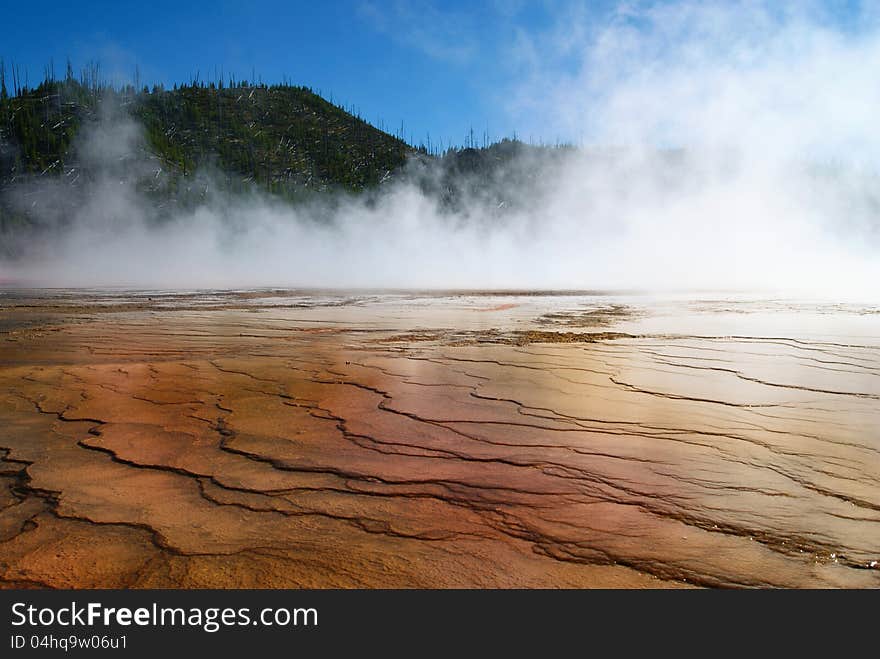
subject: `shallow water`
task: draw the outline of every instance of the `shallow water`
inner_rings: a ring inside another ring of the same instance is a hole
[[[880,307],[728,294],[635,295],[627,293],[299,291],[256,291],[0,291],[0,449],[4,487],[0,525],[0,577],[6,585],[215,587],[377,586],[713,586],[880,587]]]

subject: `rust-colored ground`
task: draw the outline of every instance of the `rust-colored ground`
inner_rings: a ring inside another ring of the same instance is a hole
[[[765,333],[729,331],[727,307],[610,305],[582,299],[283,295],[276,292],[155,297],[21,294],[0,300],[0,584],[10,587],[612,587],[735,586],[880,587],[880,317],[870,309],[837,309],[832,315],[856,335],[842,336],[817,310],[758,309]],[[792,320],[800,335],[782,333],[774,317]],[[808,336],[803,324],[815,323],[824,334]],[[674,331],[703,323],[699,332]],[[496,314],[469,313],[489,306]]]

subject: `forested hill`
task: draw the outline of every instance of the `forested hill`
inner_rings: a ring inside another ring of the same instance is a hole
[[[111,115],[133,118],[143,126],[143,146],[168,175],[188,175],[207,165],[226,175],[232,186],[253,184],[278,193],[287,189],[339,187],[356,191],[377,183],[404,163],[412,149],[404,141],[386,133],[301,86],[252,84],[236,81],[232,85],[195,83],[167,90],[160,87],[115,89],[68,76],[65,80],[49,80],[32,89],[9,94],[4,83],[0,96],[0,185],[22,178],[51,175],[74,176],[80,162],[77,139],[85,127]]]
[[[569,148],[534,146],[506,139],[477,148],[471,137],[467,147],[433,153],[380,130],[302,86],[250,84],[242,81],[194,83],[167,90],[157,86],[112,88],[98,83],[94,74],[76,78],[70,73],[62,80],[48,79],[32,90],[15,83],[11,93],[0,83],[0,255],[23,252],[21,247],[42,231],[50,233],[75,221],[77,208],[95,214],[89,205],[113,189],[149,202],[137,206],[157,221],[178,216],[179,210],[191,210],[204,203],[223,203],[224,195],[259,191],[291,202],[344,199],[329,192],[367,192],[391,180],[415,184],[445,212],[466,212],[476,205],[489,210],[483,216],[504,214],[518,208],[540,205],[545,191],[552,188]]]

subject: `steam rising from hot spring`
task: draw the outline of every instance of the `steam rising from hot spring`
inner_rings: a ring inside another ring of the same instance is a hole
[[[59,230],[45,232],[17,258],[0,262],[0,278],[54,286],[234,287],[255,286],[499,288],[755,289],[877,299],[880,276],[880,125],[875,118],[880,107],[880,32],[876,18],[864,12],[858,31],[830,28],[820,6],[781,8],[775,3],[677,3],[661,5],[624,3],[599,27],[567,18],[556,31],[528,36],[516,46],[530,73],[512,93],[511,112],[534,134],[582,135],[583,146],[546,159],[529,151],[511,166],[534,174],[534,190],[496,188],[490,197],[519,203],[489,203],[487,194],[471,193],[452,213],[414,177],[404,174],[373,197],[355,196],[293,208],[269,197],[208,195],[200,207],[156,222],[154,203],[118,178],[119,148],[138,154],[144,145],[137,126],[118,117],[106,120],[80,146],[100,174],[84,196],[73,204],[61,185],[44,182],[9,194],[38,196],[46,209],[40,221]],[[574,66],[556,67],[561,57]],[[420,177],[433,176],[430,164]]]

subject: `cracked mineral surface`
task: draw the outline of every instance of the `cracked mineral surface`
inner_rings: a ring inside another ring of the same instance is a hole
[[[219,292],[0,291],[0,586],[46,588],[119,587],[880,587],[880,307],[729,296],[665,296],[583,293],[393,293],[271,290]]]

